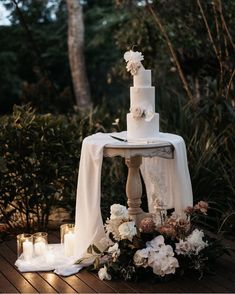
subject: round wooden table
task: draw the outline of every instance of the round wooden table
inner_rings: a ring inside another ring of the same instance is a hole
[[[126,185],[126,191],[128,207],[128,212],[131,217],[135,220],[137,227],[141,220],[149,214],[145,213],[141,208],[142,185],[141,181],[140,172],[140,166],[142,162],[142,157],[154,157],[156,156],[168,159],[174,159],[174,148],[171,143],[161,142],[142,144],[130,143],[117,141],[117,143],[113,144],[106,144],[104,148],[104,157],[111,157],[120,156],[125,158],[125,163],[128,168],[128,175]]]

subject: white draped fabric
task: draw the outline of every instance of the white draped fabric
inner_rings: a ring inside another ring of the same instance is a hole
[[[85,253],[89,245],[94,243],[99,247],[99,242],[105,235],[101,215],[100,207],[101,185],[101,170],[103,158],[103,147],[107,144],[124,144],[110,137],[110,134],[98,133],[88,137],[83,141],[79,171],[77,191],[76,214],[76,230],[77,250],[77,256],[80,257]],[[186,149],[184,141],[181,136],[165,133],[160,133],[158,139],[162,142],[169,142],[175,147],[174,159],[166,159],[158,157],[148,158],[143,158],[141,171],[146,185],[150,213],[152,210],[153,202],[157,197],[170,208],[175,208],[176,212],[179,213],[188,206],[192,205],[193,198],[192,193],[191,182],[188,169]],[[126,132],[116,133],[115,136],[126,138]]]
[[[55,266],[55,272],[62,275],[69,275],[79,271],[82,266],[74,266],[73,262],[84,255],[90,244],[95,244],[102,249],[102,245],[100,241],[105,235],[101,214],[100,206],[101,194],[101,173],[103,157],[103,149],[106,144],[124,144],[112,138],[111,139],[110,134],[104,133],[97,133],[84,139],[82,146],[79,170],[77,190],[76,207],[75,233],[76,237],[76,257],[67,263]],[[159,141],[170,142],[175,148],[174,159],[166,159],[157,157],[149,158],[143,158],[141,170],[146,185],[149,207],[149,211],[152,212],[153,202],[156,199],[160,199],[170,208],[175,208],[176,212],[180,213],[185,208],[192,205],[193,201],[191,183],[188,169],[186,149],[184,141],[180,136],[164,133],[159,133]],[[126,137],[126,132],[111,134],[122,138]],[[27,271],[31,270],[27,264]],[[20,270],[24,271],[22,265]],[[43,269],[45,271],[45,263]]]

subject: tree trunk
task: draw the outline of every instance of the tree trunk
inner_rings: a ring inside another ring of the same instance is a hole
[[[69,58],[71,73],[73,84],[74,94],[76,99],[76,103],[79,109],[87,109],[91,107],[91,100],[90,96],[89,85],[86,72],[85,61],[83,49],[84,43],[84,34],[83,11],[82,6],[79,0],[67,0],[68,20],[68,48]]]

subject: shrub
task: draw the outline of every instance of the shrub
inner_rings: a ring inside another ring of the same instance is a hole
[[[51,208],[56,205],[62,205],[66,202],[67,204],[74,200],[75,179],[79,160],[79,141],[73,129],[73,127],[65,116],[52,116],[51,114],[37,115],[31,107],[14,107],[14,111],[12,116],[6,116],[1,119],[0,135],[1,153],[1,198],[0,207],[2,216],[10,226],[25,226],[25,222],[29,231],[32,226],[39,229],[45,228],[47,223]]]
[[[15,105],[13,115],[1,117],[0,132],[0,211],[1,219],[11,227],[27,227],[28,231],[35,229],[45,229],[48,223],[48,218],[53,207],[62,207],[68,210],[74,216],[77,177],[82,139],[89,134],[106,130],[96,117],[96,109],[89,115],[74,114],[70,117],[63,115],[56,116],[49,114],[40,115],[35,113],[35,111],[28,105],[21,107]],[[115,166],[120,163],[105,163],[104,172],[104,184],[108,194],[115,184]],[[107,178],[107,173],[114,179]],[[100,115],[104,120],[106,118]]]

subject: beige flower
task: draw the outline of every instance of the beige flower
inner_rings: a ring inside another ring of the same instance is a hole
[[[200,211],[201,213],[206,214],[208,209],[208,203],[204,201],[199,201],[194,207],[194,208],[196,211]]]

